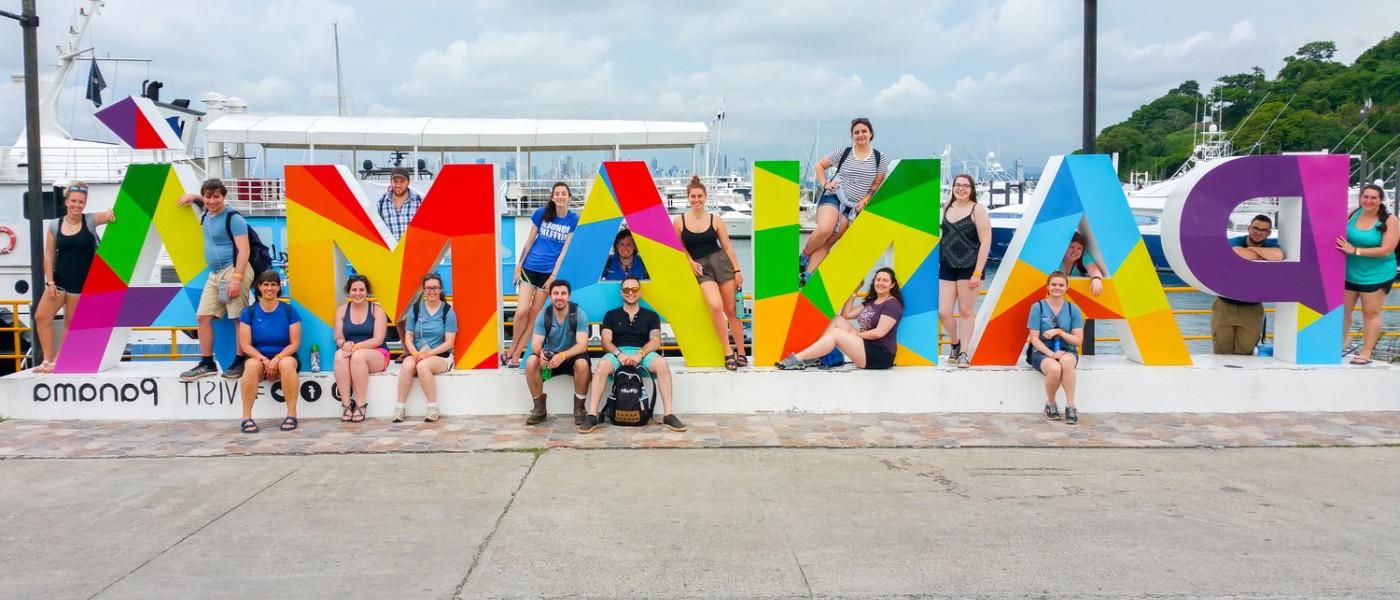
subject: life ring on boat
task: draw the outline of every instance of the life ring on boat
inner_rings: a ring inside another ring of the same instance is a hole
[[[0,255],[10,254],[17,246],[18,237],[14,230],[8,226],[0,225],[0,235],[4,235],[7,241],[0,243]]]

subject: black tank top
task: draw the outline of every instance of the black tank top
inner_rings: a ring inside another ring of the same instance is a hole
[[[953,268],[970,268],[975,267],[980,247],[980,241],[973,217],[976,206],[963,218],[955,222],[949,221],[945,212],[941,227],[942,238],[940,242],[940,261],[943,265]]]
[[[692,259],[698,260],[720,250],[718,234],[714,226],[714,216],[710,215],[709,227],[704,231],[697,233],[691,232],[686,225],[686,213],[682,213],[683,224],[681,238],[683,244]]]
[[[76,294],[81,292],[95,253],[96,243],[95,234],[88,230],[87,215],[80,221],[79,231],[72,235],[63,234],[61,220],[54,230],[55,234],[54,282],[56,286],[67,292]]]

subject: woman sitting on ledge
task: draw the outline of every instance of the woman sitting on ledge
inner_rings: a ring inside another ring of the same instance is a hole
[[[239,318],[237,340],[242,353],[247,358],[240,384],[243,403],[242,420],[239,426],[243,433],[256,433],[259,429],[252,417],[252,408],[257,397],[261,381],[281,381],[287,414],[280,426],[281,431],[294,431],[298,426],[297,412],[299,363],[297,352],[301,342],[301,320],[298,312],[289,304],[281,302],[278,298],[282,284],[280,276],[275,270],[267,270],[257,276],[253,287],[258,293],[258,301],[245,308]]]
[[[872,369],[887,369],[893,366],[897,350],[897,337],[898,323],[902,316],[902,297],[894,270],[882,267],[876,273],[863,302],[856,304],[856,293],[847,300],[840,313],[818,340],[804,350],[791,355],[776,364],[778,368],[786,370],[806,369],[806,362],[824,356],[837,347],[859,368]],[[858,319],[859,329],[853,327],[847,319]]]
[[[347,281],[345,290],[350,300],[337,309],[334,325],[334,334],[337,347],[333,365],[334,379],[344,408],[341,422],[364,422],[370,374],[384,371],[389,361],[389,351],[382,347],[387,327],[387,316],[381,306],[367,300],[370,290],[368,279],[362,275],[353,275]]]
[[[1077,347],[1082,341],[1084,322],[1083,312],[1065,298],[1068,287],[1068,276],[1060,271],[1054,271],[1047,278],[1047,298],[1041,300],[1031,307],[1028,319],[1027,351],[1026,358],[1028,364],[1044,374],[1047,399],[1044,409],[1045,416],[1053,420],[1059,420],[1060,414],[1055,399],[1058,388],[1064,388],[1066,396],[1066,407],[1064,419],[1067,424],[1077,424],[1078,420],[1074,397],[1077,360]]]
[[[398,377],[398,399],[392,420],[397,423],[406,420],[406,400],[412,389],[413,381],[417,377],[427,400],[426,422],[436,422],[440,417],[437,395],[435,376],[452,368],[451,358],[457,330],[457,319],[450,304],[442,300],[443,285],[441,276],[434,272],[424,276],[422,288],[422,299],[409,310],[405,318],[407,325],[403,341],[404,351],[408,356],[404,361]]]

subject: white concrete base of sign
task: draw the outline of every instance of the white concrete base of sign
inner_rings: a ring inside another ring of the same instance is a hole
[[[1044,403],[1043,378],[1024,366],[959,369],[946,366],[867,371],[845,368],[829,371],[785,372],[770,368],[748,368],[732,373],[724,370],[675,367],[675,411],[679,413],[849,412],[853,413],[1038,412]],[[1379,364],[1368,366],[1297,366],[1266,358],[1201,356],[1189,367],[1145,367],[1118,357],[1085,357],[1079,371],[1077,402],[1084,412],[1400,411],[1400,367]],[[178,382],[178,373],[191,363],[127,363],[102,373],[86,375],[37,375],[27,372],[0,378],[0,416],[19,419],[237,419],[242,408],[238,382],[212,377],[189,383]],[[440,408],[447,415],[525,414],[532,405],[519,370],[492,371],[457,371],[439,376]],[[305,418],[338,417],[342,411],[332,392],[330,373],[302,373],[299,412]],[[395,402],[397,364],[388,373],[371,376],[369,417],[389,418]],[[551,414],[571,413],[572,378],[559,375],[546,384]],[[285,415],[280,391],[263,384],[254,408],[255,417],[266,419]],[[416,384],[408,402],[410,415],[423,415],[426,401]]]

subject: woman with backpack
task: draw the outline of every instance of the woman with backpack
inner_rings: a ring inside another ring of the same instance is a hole
[[[807,362],[829,354],[834,349],[840,349],[860,369],[888,369],[893,366],[898,346],[897,341],[898,324],[902,317],[902,296],[894,270],[886,267],[877,270],[863,301],[856,303],[858,294],[852,294],[838,315],[818,340],[806,348],[778,362],[776,366],[784,370],[801,370],[807,368]],[[848,319],[856,319],[859,327],[852,327]]]
[[[435,422],[441,417],[437,402],[435,376],[452,368],[452,355],[457,329],[457,319],[450,304],[442,300],[443,288],[442,277],[436,273],[429,273],[424,277],[422,287],[422,299],[408,311],[403,346],[406,355],[398,376],[398,398],[393,416],[393,422],[403,422],[406,418],[406,401],[416,377],[427,399],[425,422]]]
[[[863,210],[888,173],[888,160],[870,145],[874,138],[873,127],[869,119],[861,117],[851,120],[850,130],[852,145],[835,151],[818,161],[816,171],[817,182],[821,193],[818,199],[816,225],[799,256],[799,272],[801,284],[805,284],[808,278],[818,267],[858,213]],[[830,180],[825,177],[826,170],[833,167],[837,169]]]
[[[380,305],[366,300],[371,291],[368,277],[357,274],[348,278],[345,289],[350,301],[337,308],[334,323],[334,338],[337,348],[333,363],[334,381],[340,393],[343,407],[342,422],[364,422],[370,374],[385,371],[391,354],[383,347],[388,321],[387,315]]]
[[[240,429],[243,433],[256,433],[259,429],[252,417],[252,409],[262,381],[280,381],[286,405],[287,414],[280,426],[280,430],[289,432],[298,428],[297,412],[299,359],[297,354],[301,341],[301,320],[298,312],[289,304],[278,300],[282,285],[281,277],[275,270],[266,270],[257,276],[254,286],[259,298],[243,310],[239,317],[237,340],[239,348],[246,358],[240,383],[243,405]]]
[[[961,369],[970,366],[969,356],[962,349],[962,343],[971,337],[975,320],[976,303],[991,245],[991,226],[986,208],[977,202],[974,179],[966,173],[954,177],[950,202],[945,206],[941,227],[939,279],[939,318],[950,341],[949,361]],[[956,320],[953,311],[955,302],[957,307]]]
[[[1349,334],[1352,314],[1359,300],[1363,314],[1363,344],[1350,360],[1353,365],[1364,365],[1372,363],[1371,357],[1381,333],[1381,313],[1385,298],[1395,281],[1397,268],[1396,247],[1400,239],[1400,225],[1385,205],[1385,193],[1379,185],[1369,184],[1362,187],[1358,207],[1349,217],[1346,234],[1337,238],[1337,248],[1346,254],[1344,309],[1344,331]]]
[[[1047,277],[1047,297],[1032,305],[1028,318],[1027,351],[1026,362],[1045,376],[1046,403],[1043,412],[1050,420],[1060,420],[1060,414],[1056,400],[1057,389],[1064,389],[1066,397],[1065,424],[1078,424],[1078,417],[1075,402],[1076,368],[1078,360],[1078,345],[1082,342],[1084,322],[1083,312],[1066,298],[1070,280],[1065,273],[1057,270]]]
[[[673,225],[692,267],[711,317],[718,338],[729,351],[731,333],[733,340],[732,351],[726,352],[725,367],[731,371],[748,365],[744,341],[743,323],[737,316],[736,291],[743,283],[743,277],[722,216],[707,211],[707,190],[697,175],[692,177],[686,188],[690,209],[674,218]]]
[[[522,259],[517,263],[514,280],[518,292],[516,308],[512,326],[512,341],[509,349],[502,354],[502,363],[509,367],[517,369],[537,315],[546,302],[548,284],[554,279],[566,253],[573,233],[579,222],[579,213],[568,210],[572,195],[568,185],[561,181],[553,184],[550,203],[536,210],[531,217],[532,226],[521,250]]]
[[[95,253],[98,240],[96,227],[116,220],[112,210],[95,213],[84,213],[89,189],[85,183],[75,182],[64,191],[65,215],[49,224],[46,230],[44,249],[45,290],[34,312],[35,324],[44,361],[33,369],[37,373],[52,373],[55,358],[53,321],[61,307],[67,318],[71,320]]]

